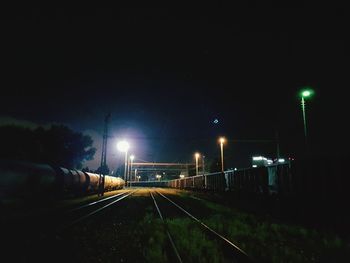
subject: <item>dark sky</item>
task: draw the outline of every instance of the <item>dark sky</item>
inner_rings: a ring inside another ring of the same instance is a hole
[[[182,9],[45,9],[1,10],[1,92],[0,115],[4,124],[8,119],[42,124],[53,123],[64,123],[76,130],[92,134],[99,149],[104,117],[110,110],[112,116],[110,126],[109,160],[111,168],[121,158],[114,145],[118,139],[124,137],[130,140],[134,153],[141,159],[151,161],[191,161],[196,150],[212,158],[220,155],[216,140],[219,135],[225,135],[229,141],[225,147],[228,166],[247,166],[250,162],[250,157],[256,153],[275,158],[275,144],[267,142],[248,142],[242,140],[255,140],[274,139],[275,131],[279,132],[282,156],[292,156],[300,153],[303,141],[303,126],[298,90],[304,86],[311,86],[316,91],[313,99],[307,102],[307,112],[310,144],[316,153],[329,154],[346,151],[348,131],[346,127],[348,121],[346,89],[349,85],[348,57],[346,14],[341,7],[306,5],[292,7],[262,6],[252,4],[244,6],[212,6],[204,8]],[[101,152],[97,152],[96,159],[98,164]],[[212,123],[215,118],[219,120],[218,124]]]

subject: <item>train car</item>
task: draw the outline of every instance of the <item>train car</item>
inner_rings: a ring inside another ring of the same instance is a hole
[[[71,170],[61,167],[55,167],[45,164],[38,164],[22,161],[0,160],[0,198],[15,197],[15,198],[40,197],[45,196],[49,198],[60,198],[70,196],[80,196],[99,192],[98,191],[100,186],[100,174],[84,172],[76,170]],[[104,190],[107,191],[124,188],[125,183],[123,179],[110,176],[105,176],[105,184]]]
[[[205,187],[207,190],[218,191],[225,191],[226,187],[226,182],[224,173],[218,172],[220,173],[213,173],[204,175],[205,177],[205,183],[206,181]]]
[[[92,193],[96,193],[99,189],[100,176],[99,175],[94,173],[84,172],[86,175],[88,179],[89,183],[88,182],[88,187],[87,192]]]
[[[278,164],[265,167],[250,168],[237,170],[230,170],[223,172],[225,173],[220,172],[177,179],[169,181],[166,186],[181,189],[207,190],[220,192],[229,191],[237,193],[250,195],[254,194],[261,195],[286,194],[292,192],[292,178],[290,164]]]
[[[28,198],[37,196],[43,194],[50,196],[56,194],[60,189],[62,185],[62,178],[57,177],[56,171],[51,166],[44,164],[36,164],[20,161],[4,160],[0,160],[0,197],[6,197],[11,196],[17,198]]]
[[[256,168],[252,168],[236,170],[225,171],[226,191],[232,191],[237,193],[248,194],[259,194],[268,192],[268,172],[266,167],[260,167]]]
[[[105,180],[104,185],[104,189],[105,191],[109,191],[123,188],[125,184],[125,181],[122,179],[118,177],[109,176],[105,176],[104,179]]]
[[[193,179],[193,183],[194,189],[198,189],[200,190],[204,189],[205,185],[205,177],[202,175],[197,175],[199,176],[194,176]]]

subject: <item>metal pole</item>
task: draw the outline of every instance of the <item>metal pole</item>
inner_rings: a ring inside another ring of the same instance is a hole
[[[202,159],[202,170],[203,176],[205,173],[205,164],[204,160],[205,156],[203,154]]]
[[[130,181],[130,163],[131,161],[129,156],[127,163],[128,161],[127,174],[127,180]]]
[[[221,149],[221,171],[224,172],[224,167],[223,152],[223,142],[220,143]]]
[[[303,116],[304,128],[305,142],[307,142],[307,130],[306,121],[305,106],[305,101],[303,96],[301,102]]]
[[[276,151],[277,159],[281,158],[280,157],[280,153],[279,140],[279,134],[277,130],[275,135],[276,139]]]
[[[124,176],[124,180],[127,181],[127,151],[125,151],[125,161]]]
[[[131,159],[130,162],[130,168],[129,179],[131,182],[132,176],[132,171],[133,159]]]
[[[197,154],[195,160],[196,158],[196,175],[198,175],[198,157]]]

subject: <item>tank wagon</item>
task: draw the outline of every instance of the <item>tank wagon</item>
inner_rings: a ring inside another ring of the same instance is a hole
[[[18,161],[0,160],[0,189],[1,197],[29,197],[44,196],[56,198],[58,197],[73,196],[80,196],[90,194],[97,193],[102,185],[99,174],[68,169],[61,167],[56,167],[46,164],[40,164]],[[116,177],[105,175],[104,178],[104,191],[109,191],[123,188],[125,184],[123,179]]]

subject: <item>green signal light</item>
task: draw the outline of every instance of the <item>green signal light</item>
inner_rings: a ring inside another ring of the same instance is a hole
[[[312,96],[314,92],[313,91],[313,90],[309,88],[305,88],[307,89],[304,89],[300,92],[300,96],[303,98],[308,98]]]
[[[311,92],[309,91],[304,91],[303,93],[302,91],[302,96],[305,97],[309,97],[311,94]]]

